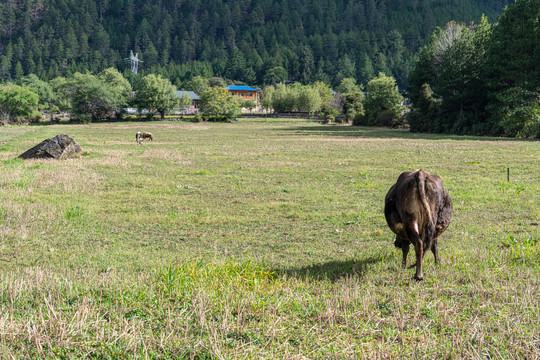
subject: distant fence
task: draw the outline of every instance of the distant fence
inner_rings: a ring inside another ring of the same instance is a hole
[[[316,114],[312,116],[311,117],[309,112],[283,112],[281,113],[277,112],[272,114],[272,117],[283,118],[303,118],[307,119],[318,116]]]
[[[256,112],[252,113],[243,113],[238,117],[247,118],[253,118],[257,117],[258,118],[262,117],[277,118],[302,118],[306,119],[315,118],[318,116],[316,115],[310,116],[308,112],[302,112],[280,113],[268,113],[260,112],[254,113]]]
[[[247,118],[259,118],[263,117],[274,118],[295,118],[300,119],[321,120],[318,113],[312,114],[311,117],[309,112],[294,112],[272,113],[263,113],[260,112],[256,113],[244,113],[238,117]],[[342,123],[345,119],[344,115],[340,114],[340,115],[335,116],[335,121]]]

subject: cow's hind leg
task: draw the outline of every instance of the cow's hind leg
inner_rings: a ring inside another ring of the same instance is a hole
[[[413,228],[408,227],[406,230],[410,241],[413,243],[415,249],[416,257],[416,272],[414,278],[419,281],[423,280],[422,264],[423,254],[423,242],[421,238],[416,229],[418,225],[415,223]]]
[[[401,243],[401,247],[403,255],[402,262],[402,268],[406,268],[407,261],[407,257],[409,250],[409,246],[410,244],[408,240],[402,240]]]
[[[431,250],[432,251],[434,255],[436,265],[437,264],[441,263],[440,262],[438,251],[437,238],[436,238],[434,239],[433,240]]]

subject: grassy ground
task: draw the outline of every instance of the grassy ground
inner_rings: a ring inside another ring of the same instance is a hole
[[[127,123],[0,128],[0,358],[193,359],[267,359],[439,358],[534,359],[540,357],[540,142],[418,135],[402,131],[321,125],[300,120],[296,121],[250,119],[231,124],[203,123]],[[401,252],[393,247],[393,237],[383,217],[383,197],[402,171],[421,168],[441,176],[454,204],[453,222],[439,241],[442,264],[435,267],[431,253],[426,256],[423,283],[412,280],[414,270],[400,268]],[[15,159],[26,149],[61,132],[76,138],[85,152],[81,159],[61,161]],[[136,146],[135,131],[152,131],[155,141]]]

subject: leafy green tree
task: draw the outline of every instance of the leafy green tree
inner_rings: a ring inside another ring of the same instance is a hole
[[[303,86],[297,90],[298,94],[296,98],[298,110],[307,112],[311,114],[320,111],[323,105],[323,99],[322,99],[318,88],[311,86]]]
[[[485,38],[489,35],[490,27],[484,17],[481,23],[475,31],[454,22],[448,23],[445,28],[436,30],[428,45],[421,51],[418,62],[409,79],[410,83],[408,93],[413,105],[412,110],[408,117],[411,130],[416,131],[486,134],[490,126],[486,124],[486,113],[484,109],[486,100],[486,90],[481,74],[482,69],[485,65]]]
[[[272,108],[277,112],[291,112],[297,109],[297,101],[299,84],[296,86],[287,86],[283,84],[277,84],[272,94],[271,108]]]
[[[347,93],[343,95],[344,99],[343,104],[343,112],[345,116],[345,120],[348,122],[354,121],[355,117],[362,120],[365,114],[364,107],[363,102],[364,104],[364,94],[361,92],[356,92],[352,93]]]
[[[321,59],[320,59],[317,65],[317,69],[314,78],[315,81],[319,81],[325,83],[331,83],[330,76],[326,73],[325,68],[325,62]]]
[[[189,108],[192,104],[192,101],[190,97],[187,93],[183,93],[181,97],[179,97],[177,105],[180,109],[185,109]]]
[[[348,77],[350,78],[343,78],[340,83],[336,90],[340,93],[344,94],[357,93],[361,92],[362,90],[362,86],[356,84],[356,78],[352,78]]]
[[[485,65],[484,47],[476,38],[482,35],[483,30],[479,28],[474,32],[467,28],[456,26],[456,31],[458,35],[439,58],[437,80],[433,86],[434,90],[441,99],[438,118],[438,131],[461,134],[468,133],[473,133],[482,135],[488,133],[489,129],[485,126],[487,115],[485,109],[487,92],[481,74],[482,69]]]
[[[46,110],[49,114],[52,121],[53,118],[53,112],[58,111],[58,107],[56,105],[56,94],[51,84],[39,79],[35,74],[31,74],[20,79],[20,84],[25,87],[29,89],[38,95],[39,99],[38,108],[42,110]]]
[[[422,87],[427,83],[430,87],[430,92],[432,93],[431,86],[436,83],[437,77],[435,63],[435,49],[441,29],[436,29],[429,42],[421,50],[418,55],[418,59],[412,72],[409,77],[409,85],[407,92],[409,98],[412,104],[413,110],[416,105],[425,95]],[[417,131],[425,131],[421,127],[417,127]]]
[[[339,71],[336,75],[334,84],[339,85],[344,78],[351,78],[355,76],[356,76],[356,67],[355,62],[350,60],[350,58],[346,55],[338,61],[338,67]]]
[[[209,88],[210,84],[209,85],[209,80],[201,76],[196,76],[191,79],[191,80],[187,82],[186,87],[187,90],[193,91],[198,95],[200,96],[205,90]]]
[[[164,79],[159,75],[150,74],[143,77],[136,85],[135,92],[134,102],[139,110],[146,109],[151,113],[159,112],[163,121],[166,112],[171,110],[177,106],[179,99],[176,93],[176,89],[168,79]]]
[[[10,57],[6,55],[2,55],[1,57],[0,55],[0,74],[3,80],[7,80],[11,78],[11,61]]]
[[[273,95],[275,91],[275,87],[272,85],[265,87],[262,92],[262,96],[261,103],[262,106],[267,112],[273,109]]]
[[[67,85],[67,79],[63,77],[57,77],[50,81],[50,84],[53,90],[54,95],[51,100],[54,111],[58,110],[61,111],[70,111],[71,105],[71,94],[70,89]]]
[[[111,117],[117,111],[118,99],[115,89],[103,82],[100,78],[90,74],[76,73],[60,85],[63,89],[59,91],[68,96],[70,104],[70,114],[82,122],[89,122],[92,120],[97,120]]]
[[[366,87],[367,91],[367,95],[364,102],[365,116],[362,117],[364,121],[363,125],[378,126],[395,126],[399,124],[402,118],[400,105],[403,101],[403,97],[399,92],[395,79],[380,72],[378,77],[371,80]]]
[[[123,108],[127,107],[131,96],[132,89],[131,85],[127,79],[117,70],[113,68],[107,68],[100,73],[98,77],[107,85],[111,87],[116,97],[115,101],[116,113],[117,117],[121,116]]]
[[[248,99],[246,100],[242,100],[241,103],[241,108],[244,108],[249,110],[251,114],[253,108],[254,110],[257,106],[257,102],[253,100]]]
[[[24,75],[24,71],[20,62],[19,60],[16,64],[15,69],[15,75],[14,77],[17,81],[21,79]]]
[[[322,82],[318,81],[314,83],[310,86],[317,90],[321,99],[321,106],[324,107],[329,107],[333,101],[334,100],[334,96],[332,91],[327,84],[326,84]]]
[[[240,74],[238,78],[242,80],[243,82],[247,84],[251,84],[255,82],[256,80],[256,74],[252,67],[244,67],[246,68],[241,69],[239,73]]]
[[[24,117],[30,116],[34,113],[39,101],[38,95],[27,88],[11,84],[7,84],[7,85],[0,87],[0,117],[9,122],[15,122],[19,116]]]
[[[238,99],[229,92],[226,88],[220,87],[210,87],[203,92],[200,97],[199,104],[200,111],[211,119],[227,121],[230,121],[237,117],[240,113],[240,103]]]
[[[462,134],[524,136],[540,136],[540,127],[538,111],[540,100],[540,79],[535,75],[540,67],[534,58],[540,50],[540,9],[537,2],[524,0],[508,6],[496,25],[489,25],[485,16],[475,28],[465,27],[452,22],[443,29],[437,29],[428,44],[420,53],[419,58],[410,76],[408,93],[412,103],[412,110],[408,117],[412,131],[445,132]]]
[[[403,58],[406,50],[404,41],[400,32],[396,30],[393,30],[388,33],[387,38],[388,46],[386,50],[388,60],[389,64],[392,69],[400,69],[403,64],[404,59]]]
[[[225,87],[228,85],[222,77],[210,77],[212,78],[208,79],[208,84],[210,87],[217,86]],[[202,94],[202,91],[201,92]]]
[[[230,53],[227,61],[225,70],[225,74],[227,78],[236,79],[242,79],[242,73],[246,67],[246,61],[244,56],[242,52],[235,46]]]
[[[144,52],[142,58],[144,59],[144,63],[146,67],[151,68],[157,64],[158,64],[159,59],[159,55],[152,41],[151,43],[151,40],[148,46]]]

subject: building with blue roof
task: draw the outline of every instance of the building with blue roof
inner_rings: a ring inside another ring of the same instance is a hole
[[[245,85],[229,85],[226,87],[228,91],[229,90],[232,95],[244,100],[251,100],[259,102],[258,101],[259,97],[260,89]]]

